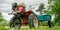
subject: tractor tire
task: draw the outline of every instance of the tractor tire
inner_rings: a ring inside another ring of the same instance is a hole
[[[10,27],[16,27],[15,30],[17,28],[19,30],[21,27],[21,20],[20,19],[16,19],[13,21],[12,19],[10,22]]]
[[[33,20],[33,24],[34,28],[38,28],[38,20],[36,16],[35,16]]]
[[[31,29],[32,27],[37,28],[38,26],[38,20],[36,16],[35,17],[35,14],[33,18],[29,20],[29,25]]]
[[[13,23],[14,27],[17,27],[18,30],[21,28],[21,20],[17,19],[15,19],[15,21]]]

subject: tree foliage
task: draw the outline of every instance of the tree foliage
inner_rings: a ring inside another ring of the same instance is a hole
[[[60,0],[49,0],[48,4],[49,2],[49,8],[51,9],[50,13],[51,11],[51,14],[55,14],[55,20],[56,22],[60,21]]]
[[[0,11],[0,22],[4,21],[3,17],[2,16]]]
[[[41,3],[37,11],[38,12],[39,10],[40,14],[42,14],[43,10],[45,5],[42,3]]]

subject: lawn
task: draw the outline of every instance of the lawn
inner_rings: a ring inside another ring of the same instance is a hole
[[[60,26],[55,26],[51,28],[50,28],[47,26],[40,26],[40,27],[35,29],[33,28],[22,28],[19,30],[60,30]]]
[[[38,26],[40,27],[35,29],[33,28],[22,28],[19,30],[60,30],[60,26],[55,26],[51,28],[50,28],[47,26]],[[13,30],[13,28],[11,28],[5,27],[7,28],[1,27],[0,30]],[[15,28],[15,30],[16,30],[16,29]]]

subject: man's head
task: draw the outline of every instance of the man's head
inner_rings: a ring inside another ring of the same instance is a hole
[[[12,6],[17,6],[17,3],[12,3]]]

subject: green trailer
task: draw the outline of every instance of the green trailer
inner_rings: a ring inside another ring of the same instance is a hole
[[[51,19],[51,15],[37,15],[38,21],[51,21],[52,17]]]

